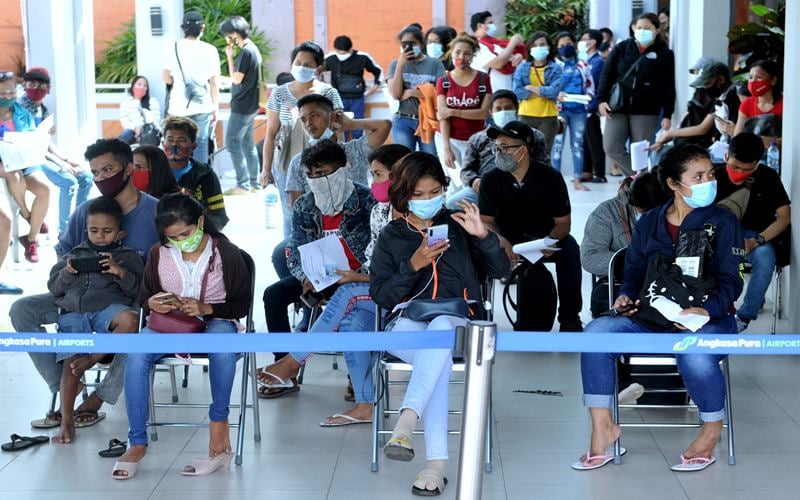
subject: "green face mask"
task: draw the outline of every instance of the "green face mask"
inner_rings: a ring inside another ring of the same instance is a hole
[[[167,237],[167,241],[184,253],[191,253],[197,250],[201,243],[204,234],[202,226],[199,222],[196,229],[188,238],[178,241]]]

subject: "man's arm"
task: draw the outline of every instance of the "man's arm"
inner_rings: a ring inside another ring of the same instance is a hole
[[[499,69],[506,65],[514,54],[516,46],[523,42],[522,37],[518,34],[516,34],[511,37],[508,44],[501,53],[488,61],[485,65],[486,68],[495,69]]]
[[[776,220],[760,233],[764,238],[765,240],[770,241],[777,237],[787,229],[791,222],[791,214],[790,205],[785,205],[776,209]]]
[[[549,236],[554,239],[560,240],[564,238],[569,235],[571,227],[571,215],[560,217],[554,217],[554,227],[551,231]]]
[[[391,121],[382,119],[352,119],[343,113],[341,113],[341,124],[340,131],[362,130],[368,135],[368,143],[371,149],[376,149],[384,144],[391,130]]]

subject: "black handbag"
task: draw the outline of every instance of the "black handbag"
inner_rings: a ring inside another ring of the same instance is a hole
[[[408,303],[401,315],[413,321],[430,321],[441,315],[453,316],[463,318],[469,318],[471,314],[468,303],[465,299],[455,298],[450,298],[446,299],[435,299],[413,300]]]
[[[148,145],[157,146],[161,144],[162,135],[161,132],[154,123],[145,123],[141,128],[137,141],[139,145]]]
[[[647,54],[647,52],[640,54],[638,59],[634,62],[624,75],[613,84],[610,90],[607,104],[610,108],[611,112],[615,112],[622,108],[626,105],[624,93],[625,87],[624,83],[633,71]]]

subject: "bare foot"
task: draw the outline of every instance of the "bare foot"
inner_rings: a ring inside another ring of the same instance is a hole
[[[85,412],[96,413],[103,406],[103,401],[95,391],[90,394],[86,400],[75,409],[75,413]]]
[[[339,413],[339,415],[346,415],[355,419],[371,422],[373,417],[373,405],[370,403],[361,403],[355,405],[350,409],[344,412]],[[324,424],[333,426],[340,425],[345,425],[352,421],[342,416],[336,417],[330,416],[323,420]]]
[[[270,373],[284,380],[295,379],[298,375],[300,370],[301,364],[294,359],[291,355],[286,355],[280,360],[272,364],[258,370],[258,379],[265,384],[273,384],[277,383],[277,379],[265,374]]]
[[[602,421],[594,420],[592,429],[590,449],[589,454],[592,456],[604,456],[607,448],[615,442],[621,436],[621,428],[610,420],[608,422]],[[585,460],[589,457],[582,455],[580,461],[586,466],[600,464],[604,459],[599,458],[589,461]]]
[[[589,190],[580,180],[576,179],[574,181],[574,188],[579,191],[589,191]]]
[[[70,367],[73,375],[80,378],[85,372],[90,369],[106,355],[102,354],[92,354],[94,355],[80,356],[75,356],[70,363]]]
[[[73,442],[75,434],[74,416],[66,414],[68,415],[62,415],[61,422],[58,435],[51,438],[51,442],[55,444],[69,444]]]
[[[219,454],[232,451],[231,450],[229,421],[221,421],[219,422],[209,422],[209,431],[210,435],[209,450],[209,457],[213,457]]]
[[[716,445],[723,427],[722,421],[716,422],[705,422],[701,428],[696,438],[689,446],[683,454],[686,459],[697,458],[697,457],[710,458],[713,454],[714,449]]]
[[[131,445],[127,450],[119,459],[118,462],[131,463],[137,463],[141,461],[146,454],[146,446],[142,445]],[[127,471],[123,470],[116,470],[113,474],[118,477],[127,477]]]

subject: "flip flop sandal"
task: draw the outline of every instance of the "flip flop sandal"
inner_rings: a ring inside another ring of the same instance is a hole
[[[611,453],[606,452],[605,454],[592,456],[588,450],[585,459],[576,462],[571,465],[572,469],[584,471],[597,469],[604,466],[615,459],[614,458],[613,449]],[[592,465],[587,465],[583,462],[588,462],[602,458],[602,462]],[[620,456],[627,454],[627,449],[621,446],[620,451]]]
[[[127,449],[127,443],[114,438],[109,441],[107,449],[101,450],[97,453],[100,457],[109,458],[114,458],[119,457],[123,455]]]
[[[61,423],[61,416],[60,412],[53,412],[48,414],[45,418],[33,420],[30,424],[32,428],[39,429],[49,429],[59,427]]]
[[[386,444],[383,449],[383,452],[386,458],[399,461],[411,461],[415,455],[412,442],[410,438],[404,437],[392,437]]]
[[[318,424],[322,427],[336,427],[353,425],[360,424],[371,424],[372,420],[359,419],[345,414],[338,413],[326,418],[329,419],[335,419],[340,418],[346,421],[342,423],[331,423],[324,420]]]
[[[431,490],[419,488],[415,485],[412,484],[411,493],[416,496],[440,496],[448,482],[447,478],[443,477],[438,471],[431,469],[423,469],[417,476],[415,481],[422,481],[431,482],[437,485],[435,489]]]
[[[263,399],[273,399],[278,398],[294,393],[299,392],[300,388],[299,386],[294,385],[290,387],[278,387],[267,385],[262,385],[258,390],[258,398]],[[273,390],[276,392],[267,392]]]
[[[136,474],[138,470],[139,462],[116,462],[112,471],[112,478],[119,480],[125,480],[133,478]],[[127,474],[117,474],[117,472],[124,472]]]
[[[262,371],[257,378],[257,382],[259,387],[267,387],[265,388],[270,389],[291,388],[296,386],[291,379],[285,379],[274,374],[266,371]],[[270,377],[279,383],[268,383],[261,380],[261,375]]]
[[[89,427],[94,425],[106,418],[106,413],[97,411],[75,411],[73,414],[75,421],[74,425],[76,429],[81,428]],[[87,420],[80,421],[79,418],[85,418],[87,417],[91,417]]]
[[[681,472],[695,472],[702,471],[717,461],[717,457],[713,456],[709,458],[703,457],[686,458],[681,454],[680,458],[682,463],[670,466],[671,470]]]
[[[25,436],[21,436],[17,434],[11,434],[10,437],[11,441],[7,443],[2,444],[0,448],[4,451],[12,452],[21,451],[30,447],[46,443],[50,441],[49,437],[45,436],[35,436],[31,437]]]
[[[180,472],[181,475],[190,476],[208,475],[222,468],[228,468],[235,453],[229,451],[227,452],[221,453],[213,457],[204,457],[195,459]]]

